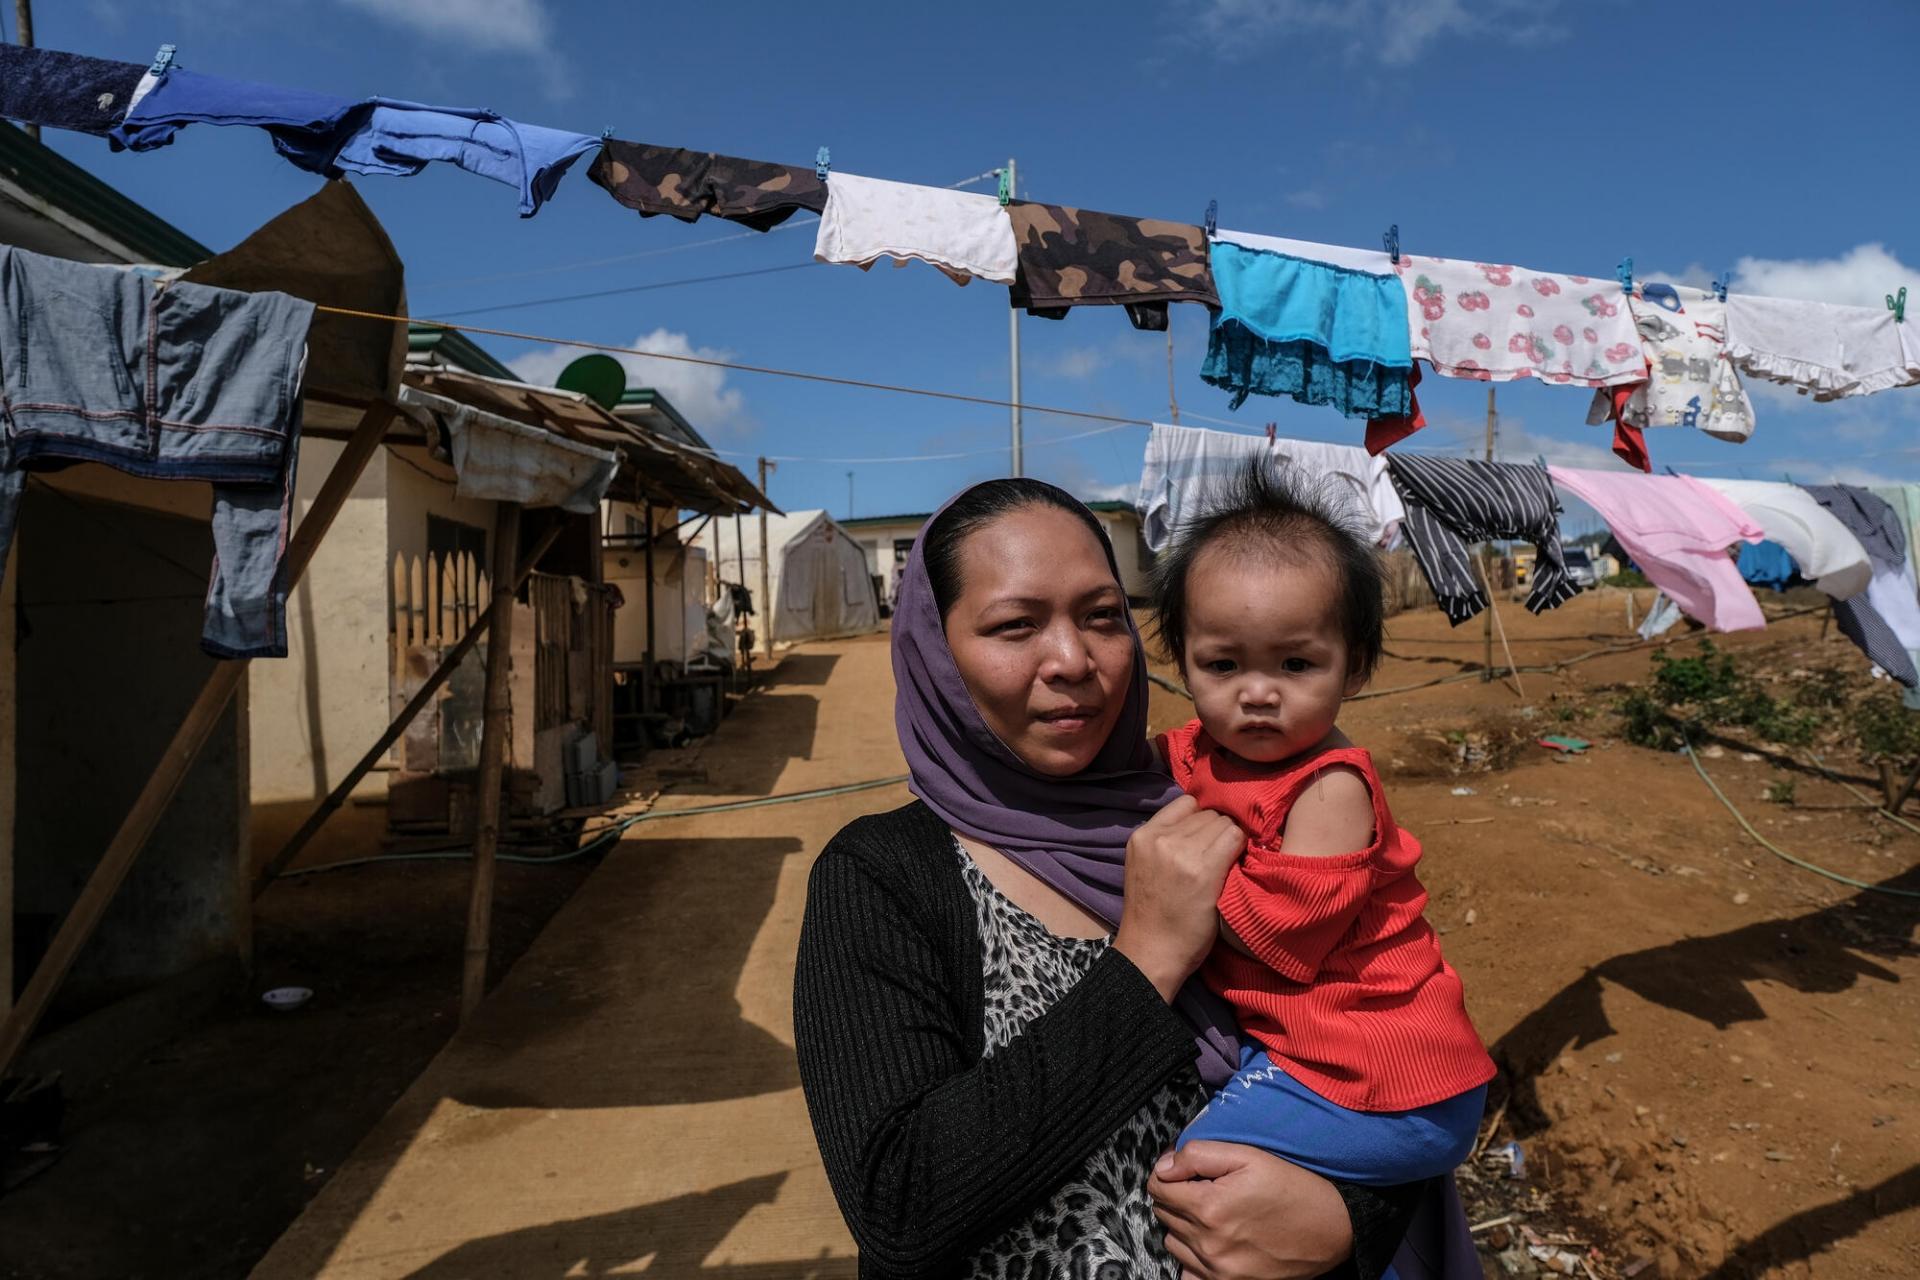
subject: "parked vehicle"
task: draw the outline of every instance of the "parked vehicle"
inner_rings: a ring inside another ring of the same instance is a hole
[[[1600,576],[1591,554],[1585,547],[1569,547],[1564,549],[1564,557],[1569,577],[1575,584],[1584,589],[1598,585]]]

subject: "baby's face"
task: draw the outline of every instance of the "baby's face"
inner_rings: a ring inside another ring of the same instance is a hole
[[[1182,672],[1203,726],[1214,741],[1250,763],[1277,763],[1315,746],[1334,728],[1342,699],[1360,690],[1365,678],[1354,675],[1338,614],[1338,579],[1333,568],[1317,562],[1296,564],[1209,548],[1202,550],[1191,568],[1186,588],[1186,652]]]

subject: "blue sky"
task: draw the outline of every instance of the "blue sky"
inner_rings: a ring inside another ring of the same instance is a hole
[[[1605,277],[1630,253],[1642,278],[1735,272],[1735,288],[1867,305],[1907,282],[1919,314],[1920,181],[1906,138],[1920,5],[1871,0],[1809,9],[1777,0],[1692,5],[1493,0],[1177,0],[1169,4],[651,5],[524,0],[313,0],[296,7],[229,0],[77,0],[39,6],[39,44],[139,61],[167,40],[194,70],[332,91],[485,106],[531,122],[800,164],[829,144],[836,169],[905,181],[949,185],[1017,157],[1023,197],[1193,222],[1218,198],[1222,226],[1369,247],[1396,221],[1408,250]],[[476,311],[481,325],[1003,398],[1009,386],[1005,290],[981,281],[963,289],[920,264],[901,270],[830,266],[570,303]],[[452,170],[357,182],[405,257],[416,316],[810,261],[813,219],[742,239],[731,223],[639,219],[586,180],[582,162],[536,219],[518,220],[511,190]],[[847,511],[850,469],[856,514],[925,510],[966,482],[1006,471],[1007,411],[636,359],[636,380],[663,387],[722,451],[817,458],[984,452],[931,463],[782,462],[770,487],[781,505]],[[1744,446],[1677,430],[1649,433],[1657,461],[1706,475],[1920,481],[1920,388],[1824,406],[1752,383],[1759,430]],[[253,130],[198,127],[152,154],[110,154],[100,140],[48,130],[49,143],[211,246],[225,247],[315,187]],[[1021,321],[1027,402],[1165,421],[1169,396],[1164,336],[1134,332],[1119,309],[1084,309],[1061,321]],[[1174,307],[1174,386],[1185,422],[1357,442],[1360,425],[1294,402],[1257,398],[1230,414],[1225,395],[1200,382],[1205,310]],[[1095,424],[1028,411],[1028,470],[1094,498],[1131,494],[1145,434],[1134,427],[1052,445]],[[1500,387],[1503,456],[1609,467],[1606,430],[1583,425],[1587,393],[1524,383]],[[1429,377],[1421,391],[1433,427],[1408,444],[1478,450],[1485,387]],[[476,339],[530,374],[565,362],[542,344]]]

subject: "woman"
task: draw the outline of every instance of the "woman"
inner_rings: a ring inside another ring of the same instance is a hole
[[[828,1174],[860,1252],[862,1277],[1286,1277],[1318,1275],[1349,1260],[1363,1278],[1385,1273],[1420,1190],[1336,1186],[1253,1148],[1201,1142],[1163,1157],[1235,1059],[1231,1027],[1188,981],[1216,938],[1215,897],[1242,840],[1230,819],[1198,810],[1154,767],[1146,741],[1145,663],[1108,546],[1091,513],[1064,492],[1034,481],[998,480],[969,489],[930,520],[905,569],[893,629],[898,725],[919,803],[851,823],[824,850],[812,872],[798,962],[794,1016],[802,1082]]]

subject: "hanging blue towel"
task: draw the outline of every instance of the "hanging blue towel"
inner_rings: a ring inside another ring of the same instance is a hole
[[[1742,543],[1739,549],[1738,566],[1742,577],[1749,585],[1781,591],[1802,583],[1795,563],[1783,545],[1771,540],[1755,543]]]
[[[175,69],[168,71],[109,135],[113,145],[139,151],[170,144],[179,128],[187,124],[248,125],[266,129],[279,153],[299,168],[333,178],[345,172],[406,176],[419,173],[429,162],[442,161],[519,189],[521,216],[535,215],[573,163],[601,144],[592,136],[515,122],[486,109],[435,106],[377,97],[357,101],[300,90],[231,80]]]
[[[1210,260],[1222,308],[1213,322],[1202,379],[1234,393],[1235,408],[1250,392],[1290,396],[1305,403],[1331,405],[1347,416],[1365,418],[1400,416],[1410,411],[1412,362],[1405,295],[1400,279],[1215,239],[1210,246]]]

